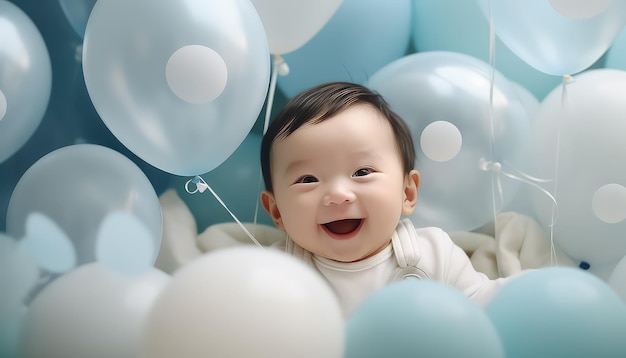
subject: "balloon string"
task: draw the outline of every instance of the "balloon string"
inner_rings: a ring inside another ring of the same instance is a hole
[[[218,202],[222,205],[235,221],[242,229],[251,240],[259,247],[263,247],[254,237],[227,206],[224,202],[214,190],[205,182],[203,178],[199,176],[196,176],[192,179],[188,180],[185,184],[185,190],[190,194],[194,194],[198,192],[202,193],[208,189]],[[195,189],[191,190],[190,188],[190,184],[195,184]]]
[[[538,190],[545,195],[551,200],[553,207],[553,213],[552,220],[549,227],[553,227],[558,217],[558,206],[556,197],[547,190],[536,183],[538,182],[543,183],[553,181],[549,179],[542,179],[531,176],[512,167],[504,171],[502,163],[498,162],[487,161],[484,157],[479,160],[479,168],[484,171],[492,171],[498,176],[497,183],[498,193],[500,201],[503,202],[503,193],[500,175],[502,175],[516,181],[529,185]],[[551,242],[551,249],[556,255],[556,251],[552,239]]]
[[[272,74],[270,80],[264,123],[263,130],[263,136],[267,131],[269,125],[275,94],[278,75],[287,75],[289,71],[288,65],[280,55],[274,55],[272,70]],[[258,194],[257,196],[253,221],[256,225],[258,218],[260,199]],[[259,178],[256,192],[260,194],[262,182],[262,173],[259,173]]]
[[[567,89],[567,85],[575,80],[571,75],[564,75],[562,80],[561,89],[561,115],[557,120],[556,144],[555,153],[555,163],[553,177],[553,190],[552,194],[555,200],[552,206],[550,232],[550,240],[552,252],[551,253],[551,260],[553,264],[558,265],[558,262],[554,242],[554,229],[558,216],[558,207],[556,201],[557,196],[558,198],[558,180],[560,156],[561,138],[561,132],[562,124],[566,115],[566,107],[568,94]]]
[[[495,42],[496,38],[495,31],[495,27],[493,19],[493,7],[492,0],[490,0],[489,5],[489,54],[490,76],[489,99],[489,108],[488,115],[490,127],[490,140],[489,142],[491,158],[495,158],[495,134],[493,112],[494,107],[493,105],[495,82]],[[498,210],[496,200],[496,198],[500,198],[500,203],[502,203],[502,188],[500,178],[495,171],[491,176],[492,194],[492,211],[494,227],[494,233],[496,240],[498,235],[497,224],[497,214]]]

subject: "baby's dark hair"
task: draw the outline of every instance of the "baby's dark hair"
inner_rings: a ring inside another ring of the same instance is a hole
[[[316,86],[304,91],[292,98],[270,124],[262,140],[261,151],[261,166],[265,187],[268,191],[273,192],[270,168],[270,149],[276,139],[283,139],[287,137],[303,125],[308,123],[317,124],[339,113],[356,104],[368,104],[375,108],[389,123],[393,131],[401,158],[404,171],[408,173],[414,168],[415,152],[413,141],[409,128],[399,115],[392,111],[381,95],[361,85],[347,82],[329,82]]]

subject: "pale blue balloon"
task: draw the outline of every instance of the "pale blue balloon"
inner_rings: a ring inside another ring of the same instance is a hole
[[[626,306],[617,294],[602,280],[588,272],[573,268],[561,267],[551,267],[525,273],[506,284],[493,298],[484,309],[500,334],[506,355],[511,358],[542,357],[626,357]]]
[[[458,290],[437,281],[423,281],[415,279],[407,279],[391,284],[373,293],[362,302],[347,319],[345,358],[392,357],[396,358],[407,357],[504,357],[504,352],[497,332],[489,319],[481,308]]]
[[[136,275],[145,273],[151,268],[154,262],[155,248],[150,232],[140,220],[130,213],[121,211],[117,211],[109,214],[105,217],[99,229],[97,236],[96,251],[96,257],[102,265],[127,275]]]
[[[11,237],[0,232],[0,309],[10,307],[16,307],[16,305],[23,303],[27,296],[35,286],[39,277],[39,268],[37,263],[33,257],[19,250],[17,241]]]
[[[548,74],[559,76],[576,74],[590,67],[607,51],[626,22],[626,1],[609,1],[603,11],[593,16],[572,17],[564,12],[553,1],[543,0],[528,0],[524,1],[506,0],[498,1],[478,0],[486,16],[491,13],[496,34],[509,49],[534,68]]]
[[[387,65],[375,73],[368,82],[368,86],[382,95],[394,110],[407,122],[412,134],[417,156],[415,166],[421,175],[418,206],[410,218],[418,226],[437,226],[449,231],[462,231],[476,229],[493,219],[494,211],[498,211],[512,199],[519,187],[519,182],[494,172],[488,163],[500,163],[503,172],[511,167],[520,167],[524,160],[524,145],[530,129],[528,114],[515,86],[496,70],[493,74],[493,100],[489,95],[492,84],[491,67],[486,63],[471,56],[454,52],[434,51],[407,55]],[[447,146],[446,140],[451,140],[450,144],[458,149],[444,158],[432,158],[427,150],[429,142],[435,146]],[[444,122],[458,132],[443,133],[438,136],[427,130],[435,122]],[[495,192],[497,207],[494,208],[492,198]],[[498,182],[492,181],[496,173]]]
[[[269,48],[262,23],[250,1],[194,0],[171,1],[135,0],[97,0],[86,27],[83,48],[83,71],[88,92],[96,110],[110,131],[132,152],[150,164],[164,171],[181,176],[199,175],[217,167],[239,146],[253,126],[264,103],[269,83]]]
[[[135,215],[149,231],[155,248],[159,248],[162,237],[162,222],[161,209],[157,194],[146,176],[137,165],[125,156],[114,150],[103,146],[90,144],[79,144],[61,148],[51,152],[34,163],[21,177],[14,190],[7,209],[7,233],[13,237],[21,238],[27,235],[27,218],[34,212],[44,215],[56,224],[67,236],[76,250],[77,265],[95,261],[95,249],[98,230],[105,217],[112,212],[124,211]],[[156,260],[157,251],[154,249],[152,260]]]
[[[624,28],[618,35],[613,44],[607,52],[605,64],[605,68],[610,68],[622,70],[626,70],[626,28]]]
[[[289,75],[280,77],[277,84],[279,88],[288,98],[305,89],[327,81],[350,81],[362,84],[379,69],[388,63],[404,55],[410,42],[411,27],[411,1],[405,0],[384,1],[372,0],[344,0],[333,16],[323,28],[310,40],[300,48],[283,56],[290,69]]]
[[[76,252],[72,243],[65,232],[53,221],[45,215],[37,212],[31,212],[26,219],[26,230],[25,235],[19,242],[19,249],[23,252],[33,257],[41,268],[54,273],[62,273],[70,270],[76,266],[77,259]]]
[[[417,52],[434,51],[449,51],[467,54],[489,63],[490,59],[490,26],[477,1],[459,0],[421,0],[414,2],[414,17],[412,29],[412,41]],[[494,44],[496,69],[512,80],[519,83],[540,99],[544,97],[562,81],[561,77],[546,74],[536,69],[525,62],[510,50],[500,39],[496,38]]]
[[[32,135],[39,125],[45,113],[50,98],[52,79],[52,70],[49,54],[42,36],[34,23],[22,10],[12,3],[4,0],[0,0],[0,70],[0,164],[20,149]]]

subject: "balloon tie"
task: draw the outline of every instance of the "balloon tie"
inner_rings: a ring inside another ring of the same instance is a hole
[[[254,237],[244,225],[240,221],[228,207],[215,191],[205,182],[203,178],[199,176],[195,176],[195,177],[189,180],[185,184],[185,189],[189,194],[202,193],[208,189],[209,191],[214,197],[226,210],[251,240],[259,247],[263,247]],[[191,184],[193,184],[193,191],[191,188]]]

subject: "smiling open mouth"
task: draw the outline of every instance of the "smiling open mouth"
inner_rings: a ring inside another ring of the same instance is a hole
[[[354,232],[361,225],[362,219],[343,219],[345,220],[340,220],[327,223],[322,225],[329,231],[334,234],[341,235],[345,235]]]

